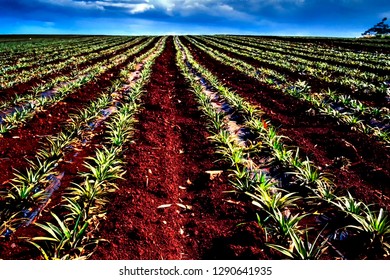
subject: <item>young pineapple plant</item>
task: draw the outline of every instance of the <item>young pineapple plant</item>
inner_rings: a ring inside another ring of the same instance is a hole
[[[288,230],[290,240],[290,244],[287,248],[281,245],[273,244],[266,244],[271,248],[281,253],[291,259],[300,260],[318,260],[326,252],[328,248],[327,239],[323,239],[321,242],[321,237],[323,230],[319,233],[313,241],[309,238],[309,231],[310,230],[306,229],[302,237],[295,230]]]
[[[357,229],[363,236],[367,238],[367,249],[371,257],[386,257],[390,256],[390,218],[389,213],[382,208],[378,211],[372,211],[368,205],[364,205],[363,213],[357,214],[353,213],[351,214],[358,224],[349,226],[349,227]]]
[[[63,222],[56,214],[51,213],[54,218],[56,223],[46,222],[45,224],[37,223],[35,224],[46,232],[49,236],[42,236],[34,237],[30,240],[28,242],[36,247],[41,253],[45,260],[57,260],[88,259],[92,254],[94,249],[101,239],[94,238],[87,234],[89,228],[92,224],[92,220],[90,219],[85,220],[81,214],[75,219],[69,219]]]

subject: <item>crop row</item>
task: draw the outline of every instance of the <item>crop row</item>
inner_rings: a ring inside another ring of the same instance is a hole
[[[122,45],[116,46],[97,52],[92,52],[85,56],[71,57],[69,61],[64,61],[54,65],[49,64],[49,65],[40,66],[27,70],[23,70],[19,72],[8,75],[6,74],[1,76],[0,83],[0,87],[3,89],[7,89],[13,87],[18,84],[27,82],[35,78],[41,79],[50,74],[57,73],[64,69],[77,69],[78,65],[104,56],[109,55],[114,52],[119,52],[125,50],[130,46],[134,44],[140,40],[140,38],[136,38],[136,39]]]
[[[380,64],[387,59],[377,59],[381,62],[373,62],[369,64],[363,62],[363,60],[355,59],[348,59],[326,57],[323,53],[314,50],[312,55],[307,55],[311,51],[307,48],[294,51],[282,49],[280,46],[264,46],[240,40],[228,40],[224,39],[215,41],[230,46],[259,54],[261,56],[268,55],[271,57],[284,60],[288,63],[295,64],[297,71],[301,76],[310,75],[319,79],[329,83],[345,77],[353,78],[358,80],[362,83],[367,83],[382,84],[388,80],[390,72],[390,66],[382,65]],[[216,37],[210,37],[210,39],[216,39]]]
[[[130,38],[122,38],[119,40],[116,38],[110,38],[108,39],[102,39],[94,41],[88,43],[82,42],[78,42],[73,44],[67,45],[66,44],[67,48],[62,48],[58,50],[54,51],[47,49],[43,49],[41,53],[32,55],[28,53],[23,53],[23,56],[17,59],[10,60],[2,62],[1,65],[0,74],[4,75],[5,74],[10,75],[10,72],[15,72],[20,69],[29,68],[36,66],[41,66],[46,65],[65,60],[72,62],[71,58],[92,52],[96,52],[107,48],[116,46],[128,42]]]
[[[189,38],[192,43],[215,59],[227,65],[231,66],[247,75],[260,81],[281,92],[306,101],[310,103],[314,108],[318,109],[321,113],[335,118],[341,122],[351,126],[351,128],[375,137],[386,143],[390,143],[388,130],[389,114],[388,110],[366,106],[360,102],[351,98],[350,96],[342,95],[340,96],[334,92],[327,90],[320,93],[311,92],[311,86],[305,81],[290,81],[282,74],[266,68],[261,68],[255,67],[243,61],[236,59],[198,42]]]
[[[290,74],[297,73],[303,79],[317,80],[322,83],[330,87],[348,87],[351,93],[357,93],[367,95],[374,95],[387,96],[390,85],[388,83],[390,79],[389,75],[380,76],[376,73],[371,73],[354,69],[337,66],[305,60],[290,54],[286,55],[271,51],[264,51],[251,47],[247,47],[240,44],[210,40],[203,37],[196,37],[204,40],[208,45],[212,45],[222,49],[228,49],[232,52],[241,55],[252,58],[275,69],[280,69]]]
[[[149,78],[151,66],[154,60],[161,52],[164,46],[163,38],[157,46],[138,58],[121,72],[128,75],[121,75],[118,79],[113,81],[113,86],[96,101],[73,117],[66,131],[53,138],[49,138],[49,145],[40,151],[36,158],[38,162],[51,167],[44,170],[33,165],[27,172],[40,177],[41,182],[34,182],[34,188],[43,184],[48,185],[47,178],[58,178],[59,171],[53,171],[56,166],[51,161],[58,161],[69,148],[74,149],[82,139],[89,139],[85,134],[91,133],[90,137],[94,137],[91,131],[106,119],[104,136],[106,135],[104,145],[96,150],[95,157],[86,158],[84,165],[89,171],[80,173],[73,186],[66,189],[60,208],[61,215],[52,214],[56,225],[50,222],[36,224],[47,232],[48,236],[34,237],[29,241],[40,250],[44,258],[51,259],[87,258],[94,251],[89,246],[97,244],[99,240],[90,237],[96,233],[99,222],[98,220],[104,216],[104,207],[107,202],[107,195],[117,188],[113,181],[122,177],[122,162],[120,158],[124,143],[128,143],[132,135],[134,116],[138,108],[137,102],[142,92],[142,88]],[[26,215],[30,221],[39,214],[30,210],[31,206],[47,202],[47,197],[50,192],[47,187],[36,192],[31,190],[28,194],[30,204],[24,206],[13,214],[8,212],[9,220],[2,224],[8,226],[5,230],[5,236],[9,235],[20,223],[20,219],[26,220]],[[15,194],[17,189],[14,185],[5,196],[6,205],[14,207],[16,201],[21,199]],[[16,182],[22,177],[18,176],[13,182],[19,183],[18,189],[24,188],[32,182],[22,181]],[[56,146],[60,146],[55,157],[53,153]],[[143,68],[140,74],[133,74],[138,72],[140,64]],[[63,220],[58,216],[65,216]],[[52,143],[59,143],[53,146]]]
[[[110,202],[107,199],[107,195],[116,190],[115,180],[121,179],[124,174],[121,156],[124,146],[131,140],[133,127],[135,121],[134,117],[138,110],[138,102],[141,95],[143,86],[148,82],[153,61],[163,50],[163,43],[159,45],[159,50],[154,52],[151,56],[147,57],[147,61],[143,61],[143,69],[139,79],[128,88],[121,105],[118,110],[112,117],[106,126],[107,141],[102,148],[97,149],[95,157],[90,158],[84,165],[90,170],[79,175],[84,179],[82,183],[68,189],[63,201],[63,207],[69,211],[64,220],[52,214],[56,219],[56,225],[49,222],[45,224],[40,223],[36,225],[47,231],[47,236],[41,237],[34,237],[29,241],[38,248],[45,259],[82,259],[89,258],[95,250],[90,245],[97,245],[101,240],[96,236],[99,228],[99,220],[103,218],[105,214],[105,205]],[[118,141],[111,141],[116,138]],[[40,241],[39,245],[36,241]]]
[[[377,209],[353,198],[350,194],[341,194],[332,181],[330,174],[323,173],[311,163],[309,159],[301,160],[298,148],[292,148],[283,144],[283,138],[267,120],[263,119],[261,112],[222,84],[216,77],[196,62],[187,48],[177,40],[176,45],[178,51],[177,62],[180,68],[190,83],[197,97],[201,109],[208,118],[211,138],[217,145],[217,151],[226,160],[231,163],[233,179],[232,184],[239,192],[247,195],[258,208],[258,222],[267,236],[268,246],[292,259],[317,259],[330,247],[338,257],[346,257],[337,248],[337,244],[341,247],[351,239],[359,238],[365,245],[364,249],[368,255],[382,257],[389,254],[390,218],[384,209]],[[312,223],[314,228],[304,228],[303,224]]]
[[[85,46],[97,44],[107,41],[107,38],[101,37],[96,37],[74,38],[70,37],[68,38],[56,39],[44,40],[40,39],[32,41],[26,40],[26,38],[21,42],[8,42],[0,44],[0,60],[2,63],[7,62],[15,62],[22,63],[36,60],[38,58],[42,55],[47,54],[51,54],[55,55],[61,52],[66,52],[67,50],[71,50],[76,46],[87,45]],[[113,37],[114,40],[119,38]]]
[[[266,50],[270,50],[278,52],[282,54],[291,54],[299,56],[303,58],[311,59],[316,61],[320,61],[337,64],[342,64],[351,67],[368,67],[365,69],[372,69],[372,71],[379,70],[383,70],[383,67],[389,69],[388,54],[367,52],[361,52],[357,53],[344,48],[339,49],[330,47],[321,47],[321,45],[312,43],[308,43],[284,42],[267,40],[260,40],[256,38],[246,37],[224,36],[222,38],[228,40]]]
[[[43,92],[41,87],[37,92],[30,95],[19,97],[4,105],[6,109],[0,124],[0,134],[8,133],[11,130],[25,123],[34,116],[36,112],[56,103],[63,99],[68,95],[90,82],[95,80],[104,73],[117,65],[126,61],[128,57],[137,53],[149,45],[155,38],[150,38],[149,40],[133,48],[129,49],[123,54],[118,55],[111,58],[105,63],[98,63],[84,69],[83,73],[78,73],[78,77],[72,80],[68,80],[59,78],[61,82],[60,86],[49,92]],[[7,107],[12,104],[14,107]]]
[[[373,40],[362,38],[357,39],[335,38],[320,38],[316,37],[312,38],[304,37],[254,37],[264,40],[270,41],[274,44],[282,44],[302,46],[309,44],[317,46],[317,48],[327,50],[334,51],[337,53],[352,52],[358,54],[362,54],[371,53],[375,55],[382,53],[388,54],[390,50],[388,45],[389,41],[388,39],[379,39]]]

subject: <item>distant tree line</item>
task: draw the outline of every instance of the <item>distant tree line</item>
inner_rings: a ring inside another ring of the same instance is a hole
[[[371,35],[379,36],[386,35],[390,35],[390,26],[384,22],[388,19],[386,17],[382,19],[382,21],[378,23],[363,33],[361,34],[364,36]]]

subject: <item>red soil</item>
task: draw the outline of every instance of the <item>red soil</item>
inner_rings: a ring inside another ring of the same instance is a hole
[[[11,74],[22,71],[29,70],[37,66],[41,67],[47,65],[54,65],[58,63],[66,61],[76,57],[80,57],[91,53],[91,51],[83,50],[82,52],[78,52],[65,58],[57,58],[49,62],[45,60],[44,61],[45,57],[36,57],[37,59],[32,61],[31,66],[24,66],[12,71],[8,71],[7,74]],[[124,42],[119,43],[115,40],[111,41],[107,46],[103,47],[99,46],[101,47],[93,52],[101,52],[108,49],[122,45],[124,45],[132,41],[134,39],[129,39]],[[77,45],[72,45],[71,49],[77,48],[81,49],[82,48],[87,48],[94,47],[103,42],[101,41],[95,41],[97,42],[80,43]],[[55,53],[56,54],[67,52],[70,48],[64,48],[66,49],[56,50]],[[50,53],[46,53],[48,54],[47,58],[54,55]],[[18,63],[15,60],[14,63]],[[17,60],[17,58],[14,59]]]
[[[62,127],[66,124],[70,113],[76,113],[76,110],[86,107],[92,100],[96,99],[105,88],[111,86],[111,80],[119,74],[120,70],[137,56],[146,52],[154,45],[152,44],[139,53],[129,57],[125,62],[114,67],[100,77],[97,82],[88,84],[68,96],[62,101],[47,109],[47,111],[36,114],[25,126],[13,131],[0,140],[0,167],[3,171],[0,175],[1,188],[9,187],[8,183],[13,176],[14,169],[24,171],[28,164],[26,159],[33,160],[38,149],[42,147],[41,141],[45,135],[53,135],[61,131]],[[85,145],[82,146],[80,151],[70,151],[56,169],[66,173],[61,181],[61,188],[52,195],[50,204],[46,208],[52,210],[52,208],[60,202],[63,191],[74,179],[78,172],[87,170],[82,166],[85,157],[94,155],[95,148],[100,145],[103,140],[101,136],[102,126],[94,130],[95,137]],[[6,242],[0,242],[0,258],[11,259],[21,259],[38,258],[36,250],[18,239],[18,237],[27,236],[33,237],[37,232],[37,228],[31,226],[27,228],[21,228]],[[48,213],[43,212],[43,217],[38,221],[47,220]]]
[[[146,94],[143,99],[144,109],[139,115],[139,124],[134,138],[136,143],[131,145],[125,155],[127,167],[126,181],[120,182],[120,190],[115,194],[109,207],[107,219],[102,225],[101,236],[111,242],[100,247],[93,257],[95,259],[234,259],[241,258],[250,259],[267,258],[259,229],[255,223],[250,221],[254,219],[254,215],[247,203],[222,192],[230,189],[225,172],[218,178],[210,180],[207,170],[221,169],[221,164],[214,162],[217,158],[207,138],[208,134],[205,128],[205,122],[200,115],[193,94],[188,90],[188,86],[175,65],[175,51],[170,37],[166,48],[154,65],[150,84],[146,87]],[[191,209],[184,209],[174,204],[190,205]],[[158,209],[163,204],[173,204],[169,208]],[[238,223],[249,222],[243,226],[236,227]]]
[[[386,44],[386,40],[382,41],[384,43],[377,42],[370,39],[340,39],[330,40],[327,38],[303,38],[294,37],[266,36],[265,38],[275,39],[279,40],[282,45],[284,41],[296,43],[313,43],[321,46],[327,48],[344,48],[354,52],[359,53],[362,51],[369,52],[374,52],[383,53],[387,54],[390,53],[390,48],[388,44]],[[257,36],[253,36],[256,38],[263,38],[265,37]]]
[[[201,115],[191,90],[175,64],[175,51],[172,38],[169,38],[165,49],[154,65],[150,83],[146,87],[142,103],[144,108],[139,114],[133,143],[128,145],[124,157],[126,171],[125,180],[118,182],[120,189],[112,195],[106,218],[100,225],[101,237],[109,241],[100,244],[92,259],[275,259],[280,257],[264,245],[264,234],[255,222],[255,209],[248,199],[232,193],[223,193],[232,189],[227,178],[229,166],[216,161],[219,157],[214,154],[215,149],[207,138],[206,121]],[[347,127],[339,126],[331,119],[319,116],[308,117],[305,112],[310,107],[304,103],[270,90],[264,85],[214,61],[203,53],[194,49],[195,57],[240,94],[252,102],[260,105],[272,123],[280,127],[279,131],[291,138],[291,144],[300,145],[302,151],[325,170],[335,173],[337,183],[355,192],[358,197],[368,202],[379,202],[387,207],[389,202],[384,196],[380,199],[375,196],[382,190],[388,195],[389,163],[387,153],[381,145],[358,133],[350,131]],[[32,158],[39,145],[38,135],[55,133],[60,130],[72,108],[84,106],[109,84],[112,76],[120,70],[120,66],[95,83],[70,96],[63,102],[34,117],[32,122],[0,141],[1,157],[16,158],[11,167],[27,165],[22,156]],[[66,172],[60,189],[46,209],[62,211],[54,206],[60,201],[63,189],[67,187],[81,168],[82,159],[93,154],[93,149],[102,144],[102,126],[87,147],[82,147],[82,151],[77,157],[73,151],[65,159],[73,158],[73,163],[62,162],[59,168]],[[0,259],[41,259],[35,248],[17,239],[21,236],[33,236],[39,233],[35,228],[27,227],[19,230],[7,241],[0,240]],[[11,178],[10,159],[0,159],[0,166],[8,175],[0,175],[1,181]],[[340,169],[335,157],[345,155],[353,164],[345,169]],[[220,176],[211,180],[207,170],[224,170]],[[45,210],[39,222],[46,221],[50,218]],[[175,203],[191,206],[185,210]],[[173,204],[165,208],[157,208],[166,204]]]
[[[228,55],[229,56],[246,62],[256,67],[263,67],[274,70],[278,72],[283,74],[288,80],[292,81],[303,80],[308,81],[310,85],[313,92],[322,92],[327,90],[328,88],[341,94],[347,94],[356,99],[362,101],[365,105],[370,106],[385,107],[389,108],[390,104],[385,98],[385,96],[378,94],[367,94],[362,91],[353,92],[349,85],[342,85],[336,82],[327,82],[313,76],[309,75],[303,75],[290,69],[285,67],[281,67],[276,65],[271,62],[259,61],[253,58],[231,52],[210,44],[205,44],[210,47]],[[336,77],[337,75],[333,73],[332,75]],[[343,74],[339,74],[340,77]]]
[[[22,95],[31,90],[35,86],[41,83],[44,83],[59,76],[69,75],[74,68],[72,65],[71,67],[67,67],[59,71],[50,73],[45,75],[45,74],[41,77],[35,77],[28,81],[27,82],[18,84],[8,89],[4,90],[0,90],[0,100],[5,100],[9,99],[15,95]],[[129,49],[127,48],[122,48],[115,51],[87,61],[82,63],[76,67],[81,70],[89,66],[108,59],[116,55],[123,53]],[[139,41],[135,46],[139,45],[146,41],[146,38]],[[152,44],[157,41],[154,41],[150,44]]]
[[[119,182],[120,190],[113,194],[106,221],[101,222],[101,236],[111,242],[101,244],[97,252],[93,255],[93,259],[264,259],[272,256],[263,243],[263,235],[254,220],[255,216],[253,208],[248,201],[232,194],[222,193],[230,189],[226,172],[228,167],[214,162],[217,158],[209,141],[205,123],[199,112],[193,95],[175,65],[175,51],[171,37],[163,53],[157,60],[154,66],[150,84],[146,88],[146,94],[142,100],[145,109],[139,114],[139,124],[134,138],[135,144],[130,144],[124,156],[127,166],[126,181]],[[34,136],[60,130],[72,106],[84,106],[98,91],[91,86],[73,95],[62,104],[50,108],[51,117],[46,113],[35,117],[33,122],[15,132],[20,138],[7,138],[5,142],[8,149],[0,149],[7,155],[17,155],[16,166],[26,165],[22,155],[32,158],[40,143]],[[78,156],[74,158],[74,151],[67,155],[66,160],[73,158],[73,164],[62,162],[58,168],[66,172],[59,189],[46,208],[57,212],[62,210],[56,208],[63,191],[75,177],[81,166],[83,157],[93,154],[93,149],[101,144],[103,137],[99,127],[97,134]],[[35,236],[40,233],[38,228],[31,227],[21,228],[7,241],[0,242],[0,258],[9,259],[41,259],[35,248],[17,239],[23,236]],[[221,176],[211,180],[206,170],[224,170]],[[50,220],[48,212],[44,211],[38,222]],[[160,209],[156,207],[172,202],[172,207]],[[99,87],[105,83],[105,79],[101,79],[94,85]],[[189,205],[191,209],[184,209],[174,203]],[[8,175],[2,178],[9,178],[12,170],[8,170]],[[146,186],[146,175],[149,181]],[[239,222],[244,224],[238,227]]]
[[[137,54],[130,56],[125,62],[114,67],[100,76],[97,82],[87,84],[76,91],[68,95],[65,99],[49,108],[45,111],[37,114],[24,126],[12,131],[1,139],[0,144],[0,167],[2,171],[0,174],[0,184],[10,178],[15,169],[19,170],[27,165],[26,159],[33,159],[37,149],[41,147],[41,142],[42,138],[48,135],[53,135],[59,132],[63,124],[67,121],[70,113],[76,113],[78,109],[83,108],[103,92],[103,90],[111,85],[112,78],[118,75],[123,66],[129,63],[137,56],[142,55],[155,45],[153,43]],[[12,166],[10,163],[12,160]]]
[[[378,75],[384,75],[388,74],[388,71],[371,67],[366,65],[359,65],[359,66],[349,63],[349,61],[337,61],[331,60],[327,58],[317,57],[314,58],[309,55],[305,54],[303,48],[301,53],[294,53],[294,56],[300,58],[307,60],[307,61],[324,62],[331,65],[348,67],[349,68],[357,68],[362,71],[375,73]],[[228,44],[230,42],[237,43],[248,47],[255,48],[259,50],[270,51],[270,48],[267,46],[258,44],[254,45],[245,40],[236,41],[230,38],[224,38]],[[291,55],[288,49],[282,50],[278,49],[274,49],[273,52],[285,55]],[[332,57],[329,53],[329,57],[340,59],[336,56]],[[308,42],[307,44],[308,48],[310,45]]]
[[[299,146],[301,151],[325,171],[335,175],[335,183],[342,188],[346,188],[358,198],[368,203],[379,203],[388,209],[390,201],[390,162],[388,153],[385,147],[374,140],[363,134],[353,131],[348,127],[337,124],[335,120],[329,117],[318,115],[310,116],[306,113],[310,108],[309,104],[271,89],[264,84],[239,72],[232,67],[224,65],[210,57],[209,55],[192,45],[187,40],[181,39],[191,51],[197,61],[211,71],[228,86],[253,104],[259,105],[265,113],[265,118],[270,120],[273,125],[278,128],[279,133],[290,138],[288,144]],[[343,169],[341,163],[337,158],[345,157],[350,164]]]

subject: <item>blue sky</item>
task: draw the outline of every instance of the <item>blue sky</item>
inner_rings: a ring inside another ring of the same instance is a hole
[[[188,34],[234,34],[330,36],[341,37],[356,37],[379,21],[384,17],[388,17],[390,22],[390,0],[258,0],[223,0],[219,1],[203,0],[195,1],[183,0],[32,0],[0,0],[0,34],[108,34],[133,35]]]

